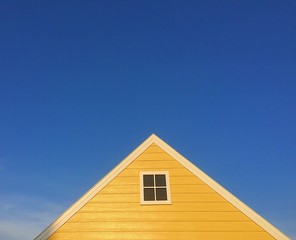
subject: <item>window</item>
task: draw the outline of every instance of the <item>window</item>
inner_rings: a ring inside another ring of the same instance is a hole
[[[141,196],[141,204],[169,204],[171,203],[169,183],[169,176],[168,172],[141,172],[140,175],[140,183],[141,190],[140,188]]]

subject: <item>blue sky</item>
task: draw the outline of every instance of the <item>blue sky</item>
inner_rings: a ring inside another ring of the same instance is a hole
[[[156,134],[261,215],[289,236],[296,239],[296,108],[296,14],[296,4],[293,0],[281,1],[108,1],[4,1],[0,3],[0,238],[9,240],[32,239],[152,133]]]

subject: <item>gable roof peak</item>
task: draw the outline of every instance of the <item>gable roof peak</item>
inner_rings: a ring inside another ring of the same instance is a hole
[[[289,238],[242,202],[224,188],[201,170],[161,139],[157,135],[153,133],[123,160],[119,164],[97,183],[84,195],[67,210],[55,221],[46,229],[38,236],[34,240],[45,240],[49,237],[82,207],[108,184],[132,162],[141,154],[152,144],[154,143],[164,150],[167,153],[171,155],[171,156],[188,170],[190,171],[197,177],[227,200],[230,203],[242,212],[275,238],[278,239],[285,240],[289,239]]]

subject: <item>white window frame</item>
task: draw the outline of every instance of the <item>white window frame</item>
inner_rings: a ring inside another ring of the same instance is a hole
[[[171,194],[170,189],[169,172],[167,171],[141,171],[140,174],[140,204],[144,205],[149,204],[171,204]],[[157,175],[160,174],[165,175],[166,181],[167,200],[163,200],[145,201],[144,198],[144,189],[143,176],[146,175]]]

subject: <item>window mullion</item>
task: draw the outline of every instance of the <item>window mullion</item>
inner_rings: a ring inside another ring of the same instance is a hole
[[[156,174],[153,175],[154,179],[154,187],[153,185],[154,189],[154,200],[155,202],[157,198],[156,197],[156,176],[155,178]]]

